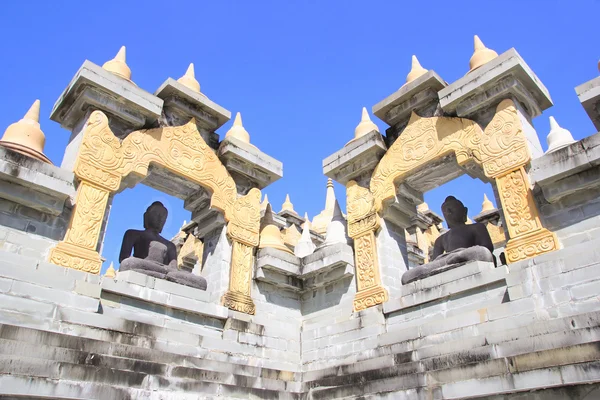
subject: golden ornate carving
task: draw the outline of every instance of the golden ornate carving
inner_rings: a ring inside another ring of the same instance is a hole
[[[347,185],[348,230],[350,235],[354,240],[356,281],[357,291],[354,302],[354,310],[358,311],[382,303],[388,299],[387,291],[382,287],[381,283],[375,236],[375,232],[379,227],[380,221],[374,205],[374,199],[369,189],[361,187],[354,181],[350,181]]]
[[[259,242],[260,214],[260,203],[261,193],[259,189],[253,188],[248,194],[237,199],[231,208],[230,217],[228,227],[228,233],[231,238],[247,244],[251,246],[257,246]]]
[[[473,121],[461,118],[434,117],[430,118],[422,118],[413,112],[406,128],[386,153],[374,171],[370,183],[370,190],[374,197],[376,211],[381,211],[384,202],[391,199],[395,196],[395,181],[401,180],[407,175],[434,160],[454,153],[460,166],[473,159],[477,160],[479,144],[483,135],[480,127]]]
[[[233,243],[229,290],[223,297],[223,304],[228,308],[247,313],[254,314],[255,310],[254,303],[250,297],[252,270],[254,255],[254,248],[238,241],[234,239]]]
[[[202,260],[203,254],[203,242],[192,234],[189,234],[183,245],[179,251],[177,259],[177,264],[179,269],[181,269],[186,259],[191,259],[193,263],[199,261],[197,260]]]
[[[238,198],[235,183],[212,149],[205,143],[197,129],[194,118],[186,125],[175,127],[165,127],[135,131],[121,141],[111,132],[106,115],[99,111],[94,111],[86,122],[78,155],[74,169],[75,175],[80,181],[75,207],[67,235],[50,253],[50,261],[63,266],[99,273],[100,267],[100,257],[96,249],[109,195],[123,189],[122,182],[124,177],[129,176],[128,183],[142,180],[147,176],[149,164],[157,164],[212,191],[211,207],[222,211],[228,224],[228,233],[235,243],[232,255],[232,270],[237,271],[235,275],[237,280],[231,287],[238,287],[240,274],[245,272],[244,282],[251,281],[251,268],[238,268],[247,264],[246,253],[241,251],[239,245],[243,245],[250,249],[250,255],[258,242],[260,219],[260,190],[254,188],[245,196]],[[249,298],[250,284],[244,294]],[[245,304],[242,308],[248,310],[248,301]]]
[[[541,229],[537,231],[530,233],[520,237],[510,239],[505,249],[507,261],[509,263],[513,263],[525,259],[537,256],[541,254],[556,250],[559,246],[556,235],[546,229]]]
[[[480,161],[483,165],[486,176],[494,178],[518,167],[526,165],[531,159],[531,158],[526,138],[523,133],[521,123],[514,104],[511,100],[504,100],[496,107],[496,113],[491,121],[486,128],[480,144]]]
[[[510,237],[517,237],[542,228],[530,188],[528,179],[522,166],[513,171],[496,179],[498,190],[502,204],[505,219]]]

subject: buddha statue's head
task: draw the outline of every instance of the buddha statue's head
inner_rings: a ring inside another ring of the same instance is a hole
[[[452,228],[466,223],[467,219],[468,208],[464,206],[464,204],[453,196],[448,196],[442,205],[442,212],[446,221],[448,228],[452,229]]]
[[[144,228],[147,230],[153,231],[160,234],[165,224],[168,215],[168,211],[161,202],[156,201],[149,206],[144,214]]]

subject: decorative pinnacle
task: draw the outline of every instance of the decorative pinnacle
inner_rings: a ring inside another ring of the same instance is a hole
[[[177,81],[195,92],[200,93],[200,83],[196,80],[195,75],[194,64],[190,63],[187,70],[185,74],[177,80]]]
[[[372,131],[376,131],[379,132],[377,125],[372,122],[370,118],[366,108],[363,106],[362,111],[361,121],[355,129],[355,135],[354,139],[361,137]]]
[[[40,127],[39,119],[40,113],[40,101],[36,99],[29,109],[21,119],[17,122],[12,124],[5,130],[4,134],[0,140],[0,145],[47,163],[53,164],[43,153],[45,142],[45,136]]]
[[[245,143],[250,144],[250,135],[243,126],[242,122],[241,113],[237,112],[233,125],[226,134],[224,138],[232,137],[237,139]]]
[[[547,153],[557,150],[575,142],[575,141],[570,131],[561,127],[557,122],[553,116],[549,116],[550,125],[551,129],[547,137],[548,148]]]
[[[118,76],[131,82],[131,71],[126,62],[126,47],[122,46],[115,57],[103,64],[102,68]]]
[[[333,182],[331,178],[328,178],[327,184],[327,188],[333,188]]]
[[[282,210],[280,211],[289,211],[295,213],[296,213],[293,207],[293,204],[291,203],[289,194],[287,194],[284,202],[282,205]]]
[[[408,74],[406,78],[406,83],[408,83],[427,73],[429,71],[422,67],[417,58],[414,54],[412,57],[412,63],[411,70]]]
[[[474,37],[474,52],[469,62],[470,66],[470,72],[478,68],[488,62],[492,60],[498,56],[497,52],[486,47],[481,40],[476,34]]]
[[[262,203],[261,204],[261,210],[265,210],[270,203],[269,203],[268,199],[268,195],[265,193],[264,199]]]
[[[108,278],[115,278],[116,274],[116,272],[114,268],[114,264],[115,263],[111,262],[109,267],[105,272],[104,276]]]
[[[482,208],[481,212],[491,211],[494,210],[494,206],[492,202],[488,199],[486,194],[484,192],[484,200],[482,204]]]

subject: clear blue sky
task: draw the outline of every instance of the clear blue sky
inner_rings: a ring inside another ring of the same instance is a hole
[[[22,117],[36,97],[41,100],[41,124],[47,139],[45,152],[54,163],[60,165],[70,133],[48,119],[53,104],[86,58],[100,65],[115,55],[121,45],[127,45],[127,60],[137,86],[153,93],[167,77],[179,78],[193,61],[203,92],[233,113],[240,111],[253,144],[284,163],[284,178],[264,190],[277,211],[288,192],[297,211],[313,217],[324,207],[326,177],[322,173],[322,159],[340,149],[352,136],[363,106],[370,107],[400,88],[410,67],[410,56],[415,53],[425,68],[434,70],[450,83],[466,74],[473,49],[473,34],[478,34],[486,45],[501,53],[514,46],[550,91],[555,106],[533,121],[545,150],[550,114],[578,140],[596,132],[574,93],[574,87],[598,76],[597,63],[600,56],[598,23],[600,0],[556,1],[509,1],[498,2],[302,1],[233,1],[203,2],[115,1],[89,2],[62,1],[4,2],[0,16],[1,83],[4,94],[0,116],[0,130]],[[115,197],[103,253],[108,262],[116,260],[122,235],[127,228],[141,228],[142,212],[154,200],[163,200],[171,212],[163,234],[170,239],[189,216],[181,201],[139,185]],[[426,200],[437,213],[445,195],[454,194],[465,202],[472,216],[479,212],[484,191],[492,198],[491,187],[464,177],[426,194]],[[335,192],[344,209],[345,189],[336,183]],[[373,117],[383,134],[387,125]],[[223,136],[232,121],[218,131]]]

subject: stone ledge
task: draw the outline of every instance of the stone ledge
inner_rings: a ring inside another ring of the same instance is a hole
[[[254,146],[243,142],[235,138],[225,138],[221,143],[218,150],[218,155],[228,171],[242,175],[252,182],[257,188],[261,189],[280,179],[283,175],[283,163],[264,153]]]
[[[547,200],[553,202],[563,197],[576,191],[600,184],[600,178],[597,173],[591,173],[599,179],[572,179],[578,175],[592,169],[600,164],[600,132],[558,150],[545,154],[541,157],[532,160],[529,174],[533,184],[541,187]]]
[[[400,298],[392,299],[383,305],[384,314],[388,314],[419,305],[430,302],[443,299],[449,296],[454,295],[505,280],[509,273],[508,267],[504,266],[496,268],[490,268],[490,263],[485,263],[475,262],[477,266],[472,267],[470,263],[463,266],[422,280],[423,281],[431,280],[431,281],[419,284],[427,286],[419,289],[416,285],[407,289],[407,294],[401,296]],[[460,277],[460,273],[465,273],[466,276]],[[447,278],[456,280],[447,281]],[[462,268],[464,271],[457,271]]]
[[[100,110],[107,114],[120,120],[122,125],[127,126],[132,130],[141,128],[149,123],[157,120],[161,115],[163,100],[138,87],[134,84],[107,71],[86,59],[67,87],[56,102],[51,113],[50,119],[61,124],[65,129],[72,130],[83,118],[88,111],[89,107]]]
[[[382,135],[378,131],[373,131],[347,144],[344,148],[324,159],[322,164],[324,174],[343,185],[346,185],[348,181],[359,178],[361,174],[371,171],[375,168],[379,161],[387,151],[387,147],[384,142]]]
[[[69,199],[74,199],[76,192],[74,185],[74,173],[53,165],[45,163],[0,146],[0,197],[51,215],[58,216],[63,212],[65,201]]]
[[[575,90],[580,101],[586,112],[592,121],[596,129],[600,130],[600,77],[597,77],[576,87]]]
[[[439,91],[440,104],[444,111],[449,114],[461,117],[469,117],[476,113],[483,108],[491,106],[502,98],[506,98],[508,94],[512,95],[525,105],[532,118],[540,115],[542,111],[552,106],[553,104],[548,91],[514,48],[512,48],[475,70],[468,73],[463,77]],[[509,76],[514,77],[514,82],[508,83],[502,87],[495,88],[499,83]]]
[[[228,315],[228,311],[224,306],[217,305],[201,300],[185,297],[171,293],[154,289],[157,283],[151,283],[147,281],[147,285],[140,285],[128,282],[124,280],[115,280],[103,278],[101,282],[102,291],[113,293],[123,296],[129,297],[163,306],[177,309],[196,314],[204,315],[219,319],[226,319]],[[148,277],[149,281],[156,280],[156,278]],[[159,287],[169,286],[159,283]],[[186,289],[197,290],[186,287],[181,287]]]
[[[259,250],[256,266],[255,279],[272,284],[279,287],[299,292],[311,290],[354,275],[354,256],[351,246],[343,244],[336,244],[319,248],[312,254],[301,259],[295,256],[276,249],[266,248]]]

